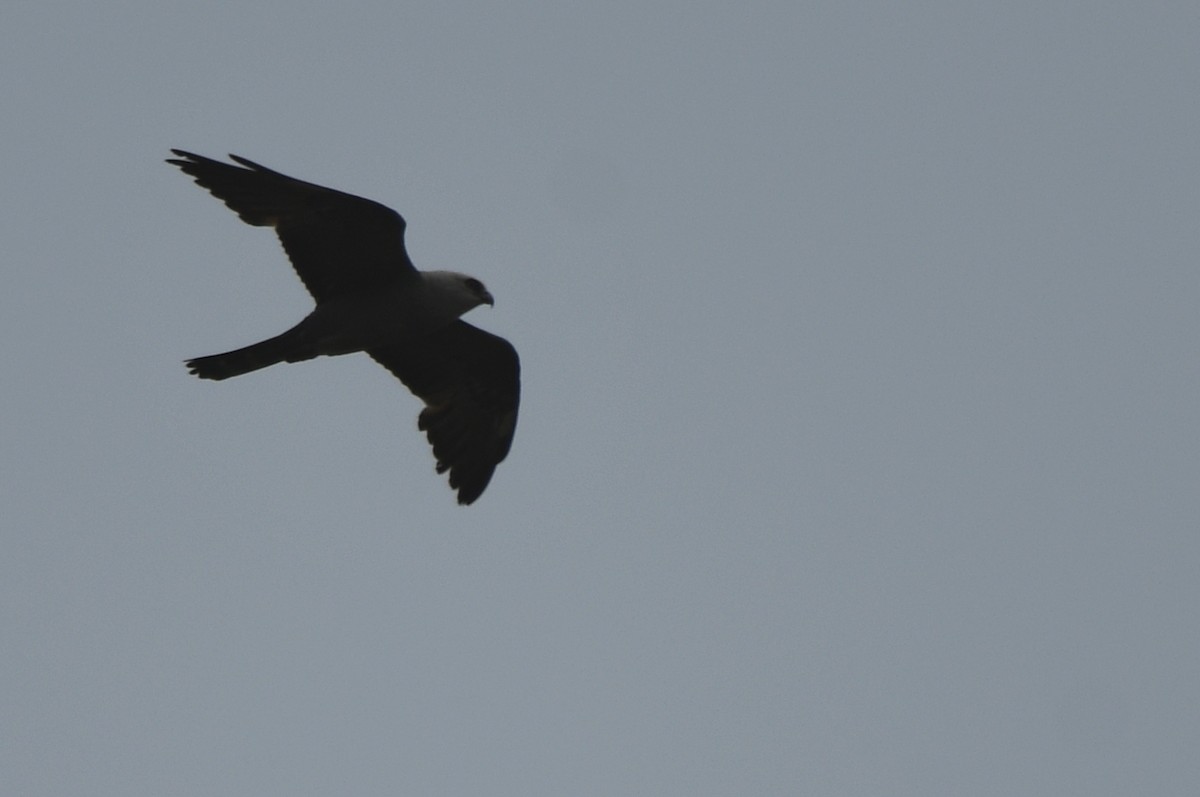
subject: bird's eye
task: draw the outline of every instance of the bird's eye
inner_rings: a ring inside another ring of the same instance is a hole
[[[467,278],[465,282],[466,286],[473,292],[478,293],[484,291],[484,286],[480,280],[473,278]]]

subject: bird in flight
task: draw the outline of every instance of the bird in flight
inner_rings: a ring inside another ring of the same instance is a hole
[[[461,505],[471,504],[483,493],[497,465],[508,455],[515,429],[520,393],[519,355],[508,341],[460,320],[460,316],[481,304],[494,305],[493,297],[478,279],[454,271],[419,271],[412,263],[404,246],[405,221],[398,213],[377,202],[292,178],[232,154],[233,165],[173,148],[172,163],[223,202],[249,225],[273,227],[297,274],[315,300],[315,308],[297,325],[277,336],[234,351],[187,360],[189,371],[202,379],[223,380],[282,362],[298,362],[319,356],[364,352],[394,375],[425,404],[417,422],[432,446],[438,473],[446,473]]]

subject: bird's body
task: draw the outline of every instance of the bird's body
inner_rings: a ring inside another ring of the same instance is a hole
[[[319,304],[300,323],[281,335],[236,351],[189,360],[187,365],[195,375],[210,379],[224,379],[281,362],[297,362],[324,355],[331,356],[367,351],[377,346],[403,344],[419,345],[420,339],[439,330],[479,303],[475,295],[462,293],[450,287],[457,275],[452,272],[423,272],[420,280],[390,285],[378,291],[368,291],[331,298]]]
[[[473,503],[487,485],[496,465],[507,456],[515,427],[519,395],[519,360],[510,343],[461,321],[459,316],[481,304],[493,304],[492,296],[477,279],[453,271],[419,271],[413,267],[404,246],[405,221],[395,212],[375,202],[296,180],[233,155],[235,166],[174,149],[178,159],[169,159],[225,203],[249,224],[274,227],[294,267],[317,303],[312,312],[295,326],[280,335],[234,351],[188,360],[189,371],[202,378],[221,380],[280,363],[364,351],[400,379],[427,404],[417,423],[432,443],[439,473],[448,471],[460,503]]]

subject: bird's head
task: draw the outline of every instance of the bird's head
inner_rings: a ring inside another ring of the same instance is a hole
[[[431,293],[434,302],[457,317],[482,304],[494,306],[494,298],[480,280],[465,274],[449,271],[424,271],[424,279]]]
[[[473,277],[464,276],[463,283],[465,288],[476,298],[479,304],[486,304],[489,306],[494,306],[494,298],[481,281]]]

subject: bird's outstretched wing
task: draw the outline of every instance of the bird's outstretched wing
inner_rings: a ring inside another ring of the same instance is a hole
[[[449,472],[450,486],[457,491],[459,504],[470,504],[480,496],[491,479],[494,469],[508,454],[515,430],[520,392],[520,368],[518,354],[509,342],[460,320],[412,344],[371,348],[367,353],[396,376],[425,403],[417,424],[432,445],[438,473]]]
[[[417,274],[407,254],[404,243],[405,221],[398,213],[377,202],[291,178],[243,158],[230,154],[236,166],[173,148],[176,159],[168,159],[237,213],[249,225],[274,227],[295,270],[317,302],[348,294],[373,291],[400,280],[417,279]]]

